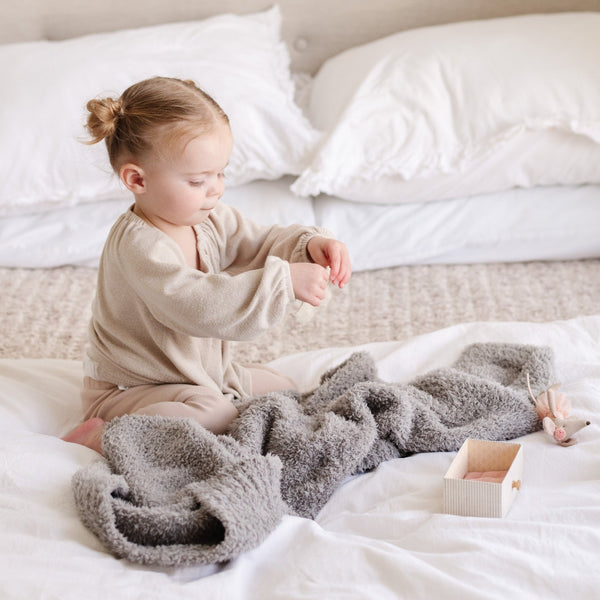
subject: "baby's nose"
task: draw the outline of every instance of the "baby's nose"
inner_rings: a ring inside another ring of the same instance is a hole
[[[216,179],[211,179],[207,194],[212,197],[213,196],[219,196],[219,197],[223,195],[225,186],[223,180],[220,178],[214,178]]]

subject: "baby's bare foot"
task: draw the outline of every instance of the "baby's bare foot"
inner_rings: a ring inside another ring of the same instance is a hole
[[[100,418],[91,418],[79,425],[65,436],[61,438],[63,441],[80,444],[92,449],[101,454],[102,454],[102,435],[104,430],[105,424],[104,420]]]

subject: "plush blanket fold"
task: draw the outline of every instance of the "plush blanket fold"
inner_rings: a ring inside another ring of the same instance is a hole
[[[206,564],[222,562],[258,545],[278,523],[284,513],[289,511],[279,494],[281,463],[277,457],[253,455],[228,436],[216,436],[190,420],[158,417],[126,416],[108,423],[103,439],[103,449],[107,460],[94,463],[75,474],[73,484],[76,502],[83,521],[113,553],[135,562],[160,565]]]
[[[139,563],[162,565],[206,564],[225,561],[261,543],[286,512],[314,518],[345,477],[376,467],[382,461],[417,452],[457,450],[466,438],[509,440],[540,428],[540,423],[525,386],[528,373],[534,391],[545,389],[552,381],[552,351],[544,347],[503,344],[475,344],[467,347],[452,367],[432,371],[407,384],[381,382],[370,355],[356,352],[347,361],[323,375],[319,387],[309,394],[273,393],[245,402],[227,435],[216,436],[190,420],[130,415],[111,421],[106,427],[103,439],[104,460],[80,470],[73,478],[74,497],[83,521],[113,553]]]

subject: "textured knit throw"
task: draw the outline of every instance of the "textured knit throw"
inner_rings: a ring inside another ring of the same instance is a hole
[[[73,478],[74,497],[82,519],[112,553],[135,562],[167,566],[224,562],[258,545],[276,527],[284,513],[314,518],[344,478],[376,467],[380,462],[418,452],[457,450],[466,439],[508,440],[539,429],[541,425],[525,384],[528,372],[533,391],[546,389],[553,379],[553,355],[548,347],[506,344],[475,344],[467,347],[452,367],[431,371],[407,384],[387,383],[378,379],[374,362],[368,354],[358,353],[322,376],[320,385],[312,393],[279,392],[252,399],[239,406],[240,414],[227,435],[213,435],[192,420],[131,415],[112,420],[104,429],[103,450],[105,458],[78,471]]]

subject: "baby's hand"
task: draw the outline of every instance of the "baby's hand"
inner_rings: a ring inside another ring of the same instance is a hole
[[[317,264],[307,263],[290,263],[290,271],[293,287],[294,294],[297,299],[318,307],[325,296],[327,283],[329,279],[329,274],[326,269]]]
[[[334,239],[316,236],[310,239],[307,246],[307,249],[313,261],[321,266],[330,268],[330,278],[331,282],[341,288],[350,280],[351,274],[351,265],[348,251],[345,244]]]

